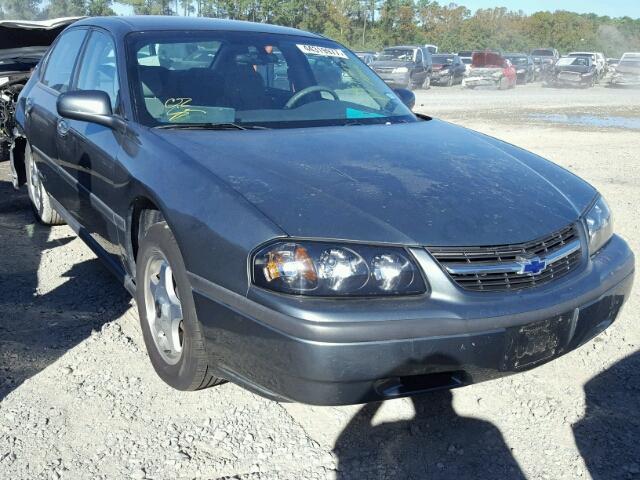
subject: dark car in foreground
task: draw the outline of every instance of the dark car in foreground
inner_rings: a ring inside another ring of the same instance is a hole
[[[523,53],[509,53],[504,55],[505,58],[511,62],[516,71],[517,82],[525,84],[534,81],[536,76],[535,68],[535,64],[532,57]]]
[[[26,183],[36,216],[46,224],[66,222],[97,254],[136,298],[143,335],[152,364],[162,379],[179,390],[197,390],[229,380],[273,399],[328,405],[366,402],[461,386],[533,368],[577,348],[612,324],[632,287],[635,260],[626,243],[614,233],[610,210],[602,196],[589,184],[547,160],[502,141],[410,111],[393,91],[348,50],[329,39],[297,30],[260,24],[193,18],[133,17],[85,19],[66,30],[37,68],[19,98],[16,119],[22,136],[26,176],[19,176],[16,183]],[[335,89],[321,82],[343,74],[352,79],[345,88]],[[324,60],[321,72],[313,72],[319,58]],[[411,92],[399,91],[408,102]]]
[[[597,68],[593,60],[590,56],[576,56],[574,57],[562,57],[556,63],[546,79],[546,83],[553,86],[562,86],[588,88],[594,86],[597,80]]]
[[[433,85],[451,86],[457,83],[461,83],[464,78],[466,70],[466,67],[458,55],[452,54],[436,54],[432,56],[433,71],[431,79]]]
[[[63,18],[45,21],[30,21],[4,20],[0,21],[0,161],[8,160],[10,148],[13,141],[14,119],[15,104],[22,88],[29,78],[33,69],[44,55],[59,33],[78,18]]]
[[[385,48],[369,66],[390,86],[394,88],[414,89],[423,88],[428,89],[431,83],[432,69],[432,55],[426,48],[410,46],[398,46]]]

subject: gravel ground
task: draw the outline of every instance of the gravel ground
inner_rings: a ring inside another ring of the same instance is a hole
[[[34,223],[25,194],[14,192],[8,182],[8,165],[0,164],[0,455],[0,479],[198,478],[276,479],[416,479],[481,478],[492,479],[632,479],[640,477],[640,335],[637,322],[640,300],[637,287],[615,326],[579,350],[531,372],[458,390],[364,406],[329,408],[270,402],[230,384],[198,393],[173,392],[158,379],[148,362],[133,302],[89,250],[65,226],[48,229]],[[586,91],[546,89],[534,85],[503,92],[437,88],[418,93],[417,110],[488,133],[546,156],[590,181],[604,193],[614,210],[618,232],[640,253],[639,242],[635,234],[640,228],[640,136],[638,130],[557,124],[528,115],[542,114],[640,117],[640,91],[597,88]]]

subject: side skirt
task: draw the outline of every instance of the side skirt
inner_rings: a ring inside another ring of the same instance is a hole
[[[131,276],[125,272],[122,266],[118,265],[91,236],[87,231],[60,203],[54,198],[50,196],[52,207],[57,211],[67,224],[104,263],[110,272],[116,276],[133,298],[135,298],[136,286]]]

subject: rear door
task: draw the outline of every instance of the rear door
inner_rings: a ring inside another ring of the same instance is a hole
[[[66,171],[76,184],[78,202],[71,206],[73,214],[112,261],[119,263],[120,257],[118,226],[122,227],[123,220],[115,214],[110,205],[114,189],[114,174],[115,162],[121,147],[121,133],[104,126],[83,121],[66,119],[66,133],[58,132],[58,148]],[[95,28],[87,40],[82,59],[77,68],[76,80],[74,84],[74,90],[99,90],[107,93],[110,99],[113,112],[118,114],[120,107],[120,83],[118,73],[115,42],[109,33]]]
[[[73,204],[77,199],[72,185],[64,175],[58,152],[57,130],[64,125],[64,120],[58,115],[56,105],[59,94],[69,90],[77,60],[87,35],[87,28],[74,28],[64,32],[59,38],[42,66],[43,70],[40,74],[40,80],[31,91],[25,101],[25,113],[26,117],[25,126],[27,137],[32,148],[33,158],[37,163],[45,188],[57,201],[64,205]]]

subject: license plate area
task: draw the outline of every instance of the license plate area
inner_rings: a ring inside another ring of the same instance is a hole
[[[506,370],[518,370],[530,368],[562,354],[569,343],[575,329],[578,311],[512,329],[507,336],[507,346],[504,366]]]

